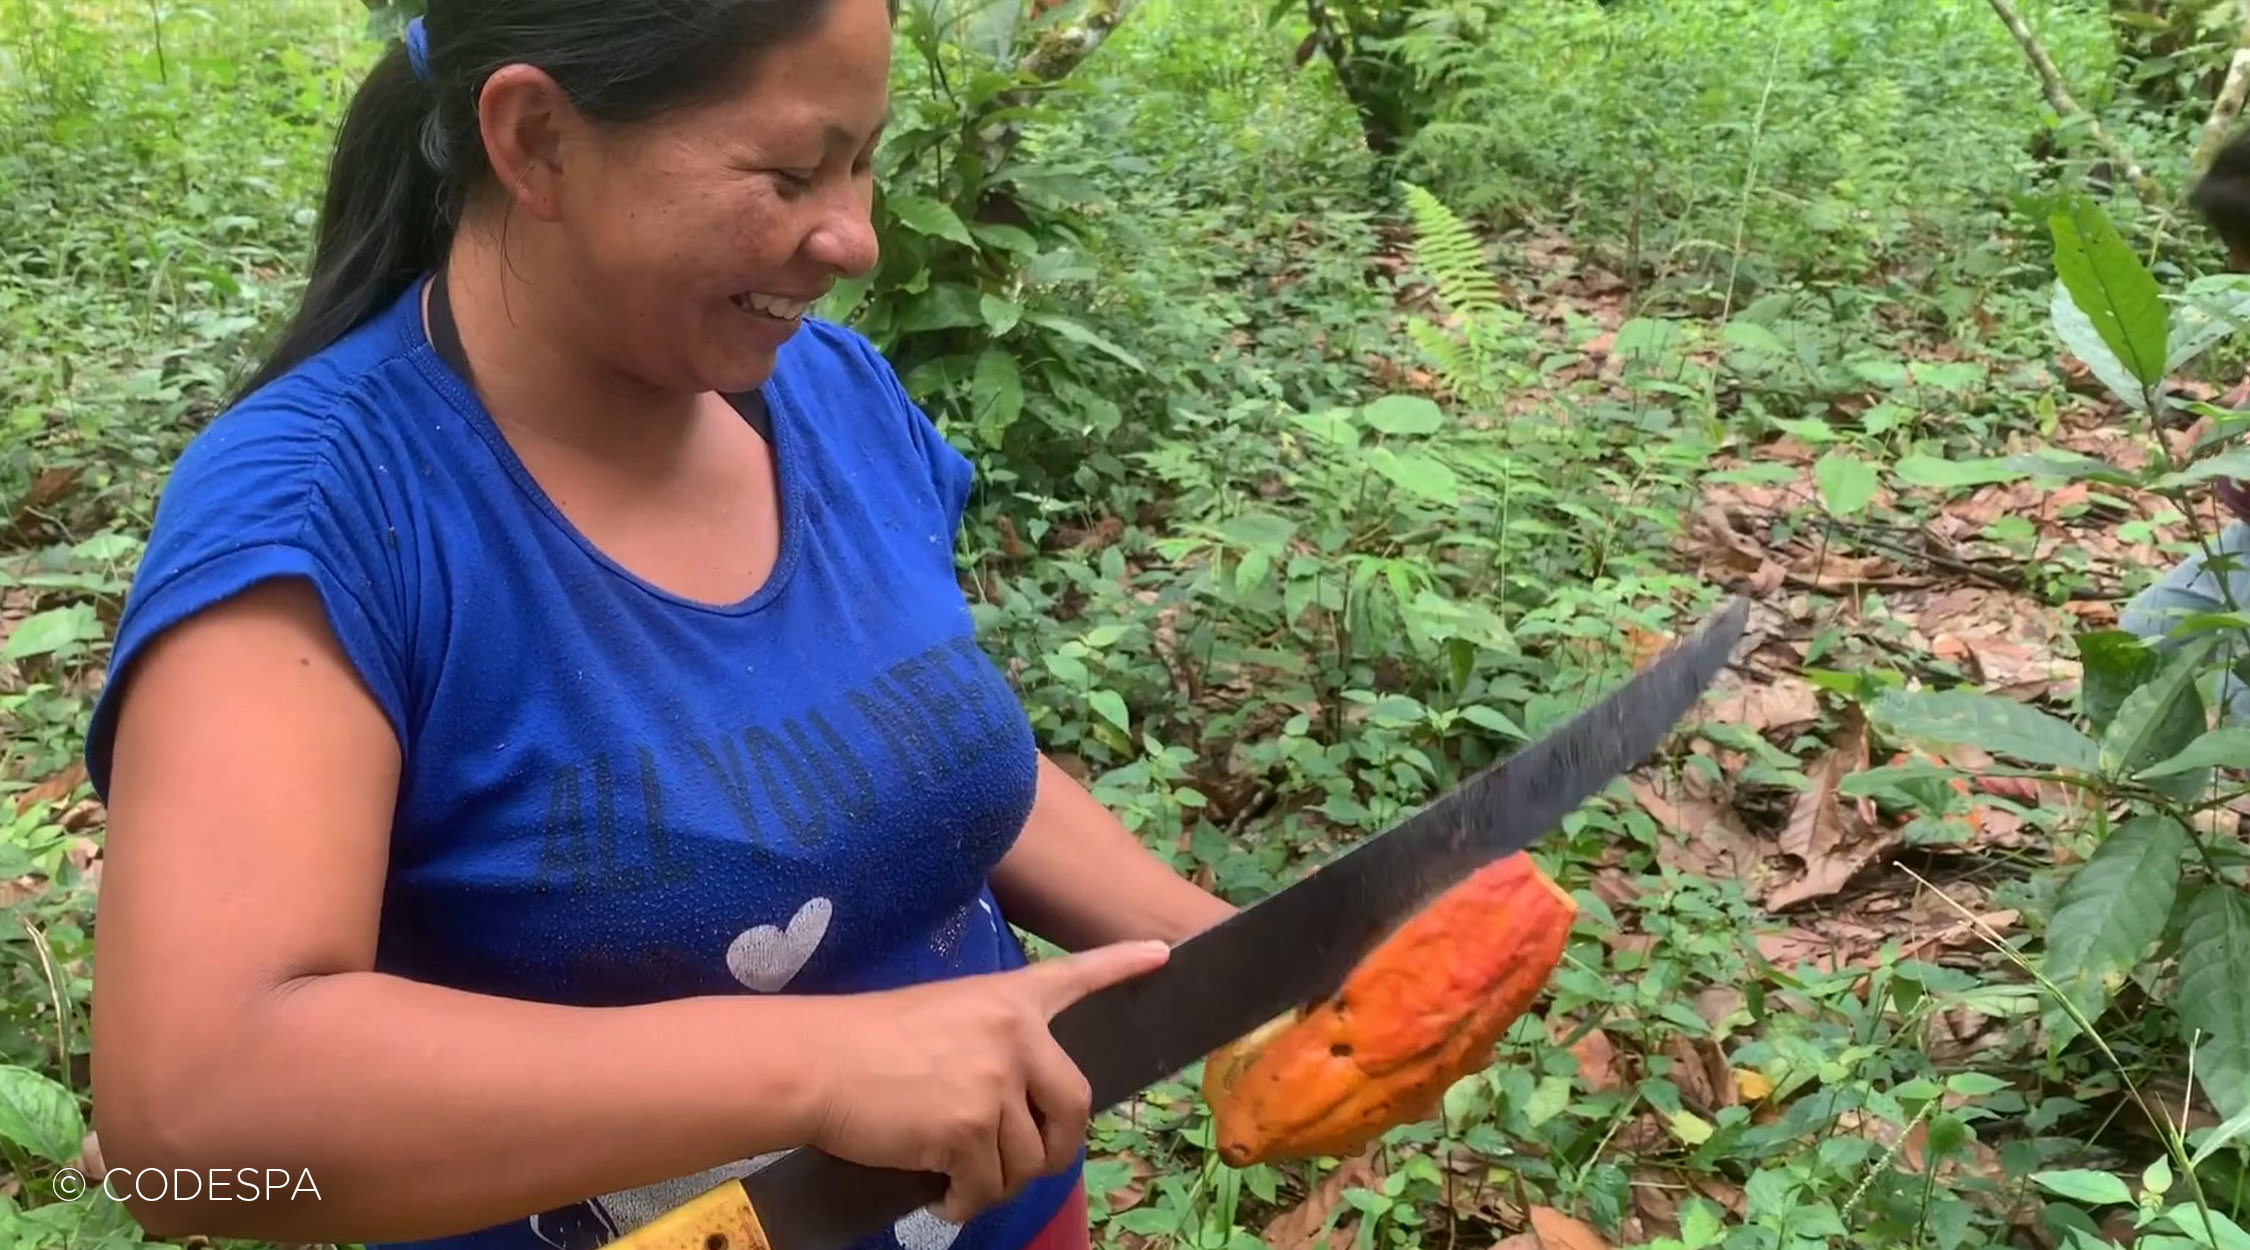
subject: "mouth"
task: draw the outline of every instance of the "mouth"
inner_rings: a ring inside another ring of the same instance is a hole
[[[811,308],[814,301],[793,299],[756,292],[749,292],[732,296],[731,302],[738,308],[748,313],[784,323],[796,323]]]

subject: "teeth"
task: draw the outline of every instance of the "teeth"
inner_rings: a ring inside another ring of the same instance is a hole
[[[739,307],[784,320],[797,320],[811,307],[808,303],[754,293],[734,297],[733,302]]]

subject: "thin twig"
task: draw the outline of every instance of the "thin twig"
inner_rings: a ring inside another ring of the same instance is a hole
[[[2058,113],[2083,119],[2093,140],[2119,168],[2138,194],[2149,204],[2162,203],[2166,197],[2140,166],[2094,115],[2076,103],[2064,83],[2058,70],[2035,35],[2008,0],[1988,0],[1991,6],[2011,33],[2040,78],[2045,98]]]

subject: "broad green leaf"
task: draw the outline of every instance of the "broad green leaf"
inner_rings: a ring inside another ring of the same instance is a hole
[[[2146,394],[2130,370],[2105,343],[2097,327],[2077,306],[2067,288],[2059,282],[2054,287],[2050,308],[2050,321],[2064,347],[2087,364],[2090,370],[2118,400],[2136,411],[2145,412],[2147,407]]]
[[[2018,453],[2005,458],[2005,463],[2022,469],[2027,476],[2056,479],[2061,481],[2090,480],[2121,487],[2138,488],[2143,484],[2141,477],[2091,455],[2060,448],[2043,448],[2036,451]]]
[[[1854,514],[1864,508],[1874,496],[1879,486],[1879,478],[1874,465],[1843,451],[1830,451],[1819,457],[1815,464],[1815,476],[1824,504],[1833,515],[1844,516]]]
[[[1461,709],[1461,717],[1482,728],[1520,741],[1529,739],[1530,735],[1519,725],[1505,714],[1487,705],[1473,704]]]
[[[1540,1080],[1522,1110],[1529,1127],[1536,1128],[1568,1108],[1572,1093],[1572,1077],[1557,1075],[1549,1075]]]
[[[2117,827],[2061,887],[2045,934],[2046,950],[2041,972],[2088,1021],[2096,1021],[2149,945],[2160,938],[2173,907],[2183,863],[2192,850],[2191,834],[2173,818],[2155,814],[2139,816]],[[2075,1023],[2057,1007],[2047,1021],[2057,1047],[2076,1033]]]
[[[2168,1250],[2171,1246],[2183,1250],[2250,1250],[2250,1234],[2219,1209],[2209,1209],[2208,1216],[2191,1201],[2184,1201],[2167,1208],[2165,1217],[2187,1236],[2179,1238],[2144,1236],[2137,1240],[2134,1250]]]
[[[2184,647],[2158,673],[2125,697],[2100,742],[2103,772],[2120,778],[2177,755],[2206,731],[2205,705],[2195,680],[2202,667],[2204,647]],[[2197,773],[2181,773],[2166,778],[2158,788],[2178,798],[2187,798],[2202,787],[2203,776]]]
[[[2195,1046],[2194,1067],[2201,1086],[2220,1117],[2229,1119],[2250,1106],[2250,899],[2229,884],[2206,884],[2193,893],[2184,910],[2177,957],[2178,985],[2170,1000],[2178,1021],[2181,1042]]]
[[[885,208],[897,221],[920,234],[943,238],[969,246],[974,246],[974,240],[962,219],[951,207],[937,200],[914,193],[897,193],[885,197]]]
[[[2075,638],[2082,666],[2080,709],[2096,735],[2106,732],[2124,699],[2161,668],[2162,657],[2141,638],[2125,630],[2111,628],[2082,632]]]
[[[1347,408],[1329,408],[1308,412],[1292,412],[1290,418],[1292,422],[1323,441],[1346,447],[1356,447],[1360,441],[1358,430],[1354,422],[1355,412]]]
[[[2191,1163],[2198,1168],[2213,1154],[2250,1132],[2250,1103],[2211,1130],[2200,1142],[2191,1158]]]
[[[1788,345],[1771,330],[1760,324],[1737,317],[1723,325],[1720,339],[1729,345],[1777,355],[1788,355]]]
[[[2129,1204],[2132,1200],[2131,1190],[2123,1179],[2110,1173],[2086,1169],[2035,1172],[2031,1178],[2045,1189],[2071,1200],[2094,1205]]]
[[[1870,706],[1870,717],[1891,734],[1951,745],[1967,744],[2030,763],[2091,773],[2099,768],[2099,752],[2095,743],[2063,720],[2012,699],[1971,690],[1889,691]]]
[[[36,613],[17,622],[0,647],[0,660],[11,660],[56,653],[79,643],[97,640],[103,636],[103,629],[91,606],[83,602]]]
[[[2169,349],[2170,313],[2156,280],[2091,199],[2073,197],[2066,208],[2049,219],[2055,242],[2055,268],[2061,284],[2095,327],[2104,343],[2143,387],[2153,387],[2162,380]]]
[[[2183,469],[2158,476],[2152,484],[2156,489],[2165,490],[2191,486],[2217,478],[2236,479],[2250,479],[2250,447],[2238,447],[2196,461]]]
[[[1994,1093],[2009,1088],[2008,1082],[1985,1073],[1973,1072],[1959,1072],[1947,1078],[1945,1085],[1947,1090],[1956,1094],[1973,1097]]]
[[[1136,356],[1104,336],[1071,319],[1043,312],[1026,312],[1024,321],[1044,327],[1075,341],[1100,351],[1139,373],[1150,373],[1148,367]]]
[[[22,1065],[0,1065],[0,1137],[45,1161],[63,1164],[75,1158],[82,1147],[85,1127],[76,1097],[68,1088],[42,1073]]]
[[[2141,1189],[2146,1193],[2161,1197],[2169,1192],[2174,1182],[2174,1177],[2166,1157],[2159,1155],[2144,1168],[2141,1180]]]
[[[1377,446],[1367,453],[1368,463],[1386,478],[1401,487],[1436,503],[1452,505],[1460,502],[1459,480],[1447,465],[1428,456],[1415,453],[1400,454],[1385,446]]]
[[[1237,565],[1235,579],[1237,593],[1246,594],[1261,586],[1271,570],[1272,560],[1269,550],[1262,548],[1252,548],[1244,553]]]
[[[1003,337],[1012,331],[1021,320],[1023,309],[1016,301],[991,293],[985,293],[980,298],[980,310],[991,333],[996,337]]]
[[[1087,696],[1089,707],[1121,730],[1130,731],[1129,714],[1122,697],[1115,692],[1107,689],[1091,691]]]
[[[1044,666],[1059,679],[1067,684],[1074,686],[1082,685],[1091,679],[1090,672],[1084,663],[1073,656],[1059,653],[1048,653],[1043,658]]]
[[[1435,433],[1444,427],[1444,413],[1435,402],[1424,397],[1412,395],[1391,395],[1376,400],[1361,409],[1362,418],[1368,426],[1388,435],[1423,435]]]
[[[2210,275],[2191,283],[2181,294],[2172,311],[2173,326],[2167,361],[2167,372],[2174,372],[2225,338],[2250,327],[2250,283],[2240,274]]]
[[[2164,777],[2216,767],[2250,768],[2250,727],[2228,726],[2212,730],[2195,739],[2177,754],[2141,769],[2134,775],[2141,779]]]
[[[987,446],[999,446],[1008,430],[1021,414],[1026,399],[1023,383],[1016,357],[1004,348],[994,347],[981,352],[972,381],[972,421],[981,442]]]
[[[930,287],[925,291],[903,301],[894,327],[897,331],[904,334],[926,333],[939,330],[981,328],[984,324],[980,293],[973,288],[959,283],[943,282]]]
[[[1260,547],[1281,548],[1293,540],[1297,531],[1296,523],[1284,516],[1266,511],[1249,510],[1229,518],[1218,527],[1218,532],[1227,542],[1243,547]]]
[[[2014,481],[2028,475],[2026,469],[2003,456],[1956,461],[1918,453],[1901,457],[1892,468],[1893,475],[1906,485],[1938,489],[1970,487]]]

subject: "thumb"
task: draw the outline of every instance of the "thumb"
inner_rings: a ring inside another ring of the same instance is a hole
[[[1170,947],[1162,941],[1123,941],[1032,964],[1017,973],[1031,985],[1033,994],[1050,1017],[1083,996],[1159,967],[1169,959]]]

